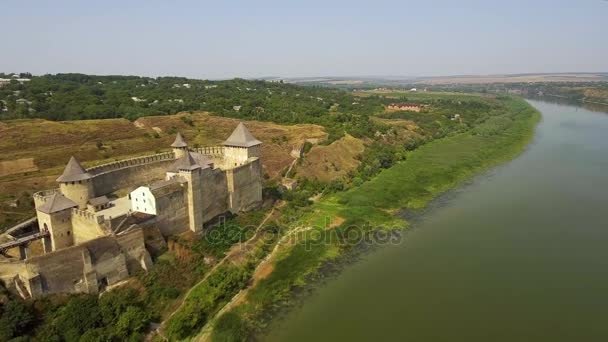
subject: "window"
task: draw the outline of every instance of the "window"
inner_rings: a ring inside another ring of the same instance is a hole
[[[69,231],[67,231],[67,235],[70,236],[71,232]]]

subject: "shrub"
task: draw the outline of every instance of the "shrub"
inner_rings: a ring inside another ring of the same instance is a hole
[[[212,332],[211,339],[214,342],[235,342],[247,340],[247,328],[245,322],[242,320],[240,315],[232,311],[229,311],[218,318]]]

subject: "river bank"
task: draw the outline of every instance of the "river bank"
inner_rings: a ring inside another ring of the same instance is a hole
[[[340,274],[321,286],[298,307],[270,325],[264,341],[411,341],[565,341],[602,341],[608,337],[608,329],[602,319],[608,312],[608,298],[605,294],[608,278],[606,271],[608,232],[605,228],[605,204],[608,200],[608,178],[604,171],[608,163],[605,133],[608,128],[608,115],[581,108],[538,101],[529,102],[544,115],[536,129],[534,140],[519,156],[470,181],[427,205],[421,216],[415,217],[403,243],[382,248],[343,270]]]
[[[337,263],[362,243],[369,242],[382,244],[400,242],[384,236],[379,238],[377,233],[405,229],[408,223],[394,214],[402,208],[424,208],[433,198],[479,173],[514,157],[520,153],[532,139],[535,127],[540,117],[539,113],[522,99],[502,98],[505,110],[464,133],[458,134],[434,141],[409,153],[406,161],[401,162],[358,187],[323,199],[293,227],[307,227],[311,229],[303,230],[278,253],[272,266],[272,272],[249,290],[245,300],[215,321],[211,335],[212,340],[236,340],[263,335],[276,312],[294,302],[293,294],[315,279],[324,265]]]

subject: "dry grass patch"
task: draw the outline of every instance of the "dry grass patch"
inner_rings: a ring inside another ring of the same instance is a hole
[[[342,138],[326,146],[314,146],[306,155],[301,165],[297,167],[297,175],[309,178],[315,178],[327,182],[345,177],[349,171],[355,170],[359,166],[360,162],[357,158],[364,150],[364,142],[347,134]]]
[[[23,159],[0,161],[0,177],[12,174],[19,173],[38,171],[38,167],[34,163],[34,158],[21,158]]]

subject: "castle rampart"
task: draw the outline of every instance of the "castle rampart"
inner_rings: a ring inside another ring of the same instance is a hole
[[[94,239],[100,236],[109,235],[112,231],[110,222],[104,219],[104,216],[95,214],[88,211],[74,208],[71,213],[71,221],[73,233],[74,245],[77,245]]]
[[[245,210],[248,210],[260,204],[261,204],[262,194],[261,169],[261,163],[259,158],[250,158],[246,164],[226,170],[227,186],[229,198],[228,208],[234,213]]]
[[[131,158],[103,164],[89,168],[86,171],[94,176],[100,175],[104,173],[117,170],[122,168],[153,163],[161,161],[174,160],[175,158],[173,152],[164,152],[156,154],[138,157]]]
[[[194,148],[193,151],[200,154],[214,158],[221,158],[223,157],[225,152],[225,148],[222,146],[204,146],[206,147],[202,147]]]
[[[166,236],[186,231],[203,232],[204,224],[221,214],[252,209],[262,203],[261,163],[259,158],[260,144],[241,123],[222,146],[200,147],[190,150],[180,133],[172,145],[173,151],[113,162],[85,169],[73,156],[68,162],[63,173],[57,180],[60,188],[37,192],[33,195],[45,254],[29,258],[24,254],[25,260],[13,260],[0,265],[0,278],[24,297],[34,297],[54,293],[94,293],[127,277],[140,269],[147,269],[152,263],[145,246],[146,230],[151,232],[152,245],[158,251],[164,243],[162,235]],[[112,193],[123,197],[113,199]],[[124,190],[129,191],[128,197],[123,194]]]
[[[33,194],[34,204],[35,202],[35,207],[37,207],[45,203],[49,197],[56,193],[59,193],[59,188],[54,188],[56,189],[52,189],[40,191]]]
[[[96,196],[106,195],[121,189],[130,188],[129,190],[140,184],[151,183],[157,180],[164,178],[166,170],[175,160],[171,152],[151,156],[129,159],[124,161],[116,162],[89,169],[87,171],[93,173],[93,182]]]

